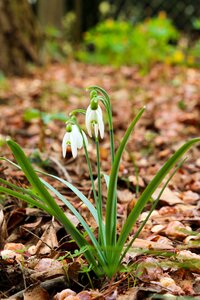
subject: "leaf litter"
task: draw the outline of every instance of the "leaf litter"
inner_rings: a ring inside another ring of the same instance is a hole
[[[44,170],[62,177],[77,185],[82,192],[93,201],[86,163],[82,152],[74,161],[69,153],[64,161],[61,155],[61,143],[64,132],[62,120],[50,119],[45,123],[41,118],[25,119],[24,115],[27,110],[34,109],[50,114],[54,113],[67,112],[80,106],[87,107],[88,96],[84,89],[90,85],[98,85],[106,89],[111,96],[113,107],[114,125],[118,146],[125,130],[138,109],[143,105],[147,105],[147,111],[130,140],[120,165],[118,185],[118,230],[136,203],[138,196],[160,168],[163,163],[185,140],[200,135],[200,71],[191,68],[167,66],[161,64],[155,65],[144,78],[134,67],[122,67],[118,70],[108,66],[104,67],[91,66],[73,61],[66,65],[55,64],[47,66],[45,70],[37,69],[27,78],[12,78],[8,79],[10,89],[0,90],[0,106],[1,110],[0,131],[1,155],[13,159],[5,144],[6,137],[11,137],[19,143],[37,166]],[[81,253],[74,242],[57,222],[45,213],[37,209],[29,207],[17,200],[0,196],[0,228],[1,232],[0,243],[1,248],[0,265],[0,290],[2,299],[35,299],[75,300],[84,299],[154,299],[153,296],[162,294],[180,296],[200,297],[200,233],[199,229],[200,219],[200,167],[199,158],[200,150],[198,146],[190,151],[186,162],[178,171],[164,192],[155,210],[124,259],[125,272],[121,274],[112,282],[96,280],[91,273],[87,278],[87,266]],[[71,192],[59,183],[45,178],[69,199],[92,227],[94,223],[87,209]],[[28,185],[22,173],[0,160],[1,177],[21,186]],[[100,152],[103,171],[109,174],[109,147],[107,134],[101,145]],[[133,229],[132,234],[136,232],[150,209],[151,203],[149,203]],[[89,150],[92,161],[92,167],[96,175],[94,146],[90,145]],[[72,215],[70,219],[78,229],[82,230],[80,225]],[[158,188],[152,199],[153,204],[159,192]],[[39,148],[40,152],[33,152]]]

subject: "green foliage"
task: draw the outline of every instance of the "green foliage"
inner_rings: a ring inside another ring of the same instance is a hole
[[[110,135],[111,161],[111,171],[110,176],[101,173],[101,167],[98,136],[95,137],[97,156],[97,166],[98,172],[97,176],[98,188],[98,192],[96,192],[94,179],[92,173],[91,163],[89,159],[87,148],[84,138],[83,139],[85,154],[92,183],[92,188],[95,202],[94,206],[75,186],[59,177],[39,171],[35,171],[32,165],[19,145],[10,139],[7,143],[17,161],[18,165],[4,158],[0,158],[8,161],[16,167],[21,169],[24,173],[31,186],[31,189],[19,187],[1,178],[0,179],[0,193],[12,196],[22,200],[43,210],[57,219],[76,242],[80,250],[84,255],[91,269],[95,272],[97,276],[105,276],[112,278],[118,271],[123,271],[122,260],[136,238],[148,220],[169,181],[177,170],[178,166],[172,174],[168,176],[171,170],[185,153],[194,144],[200,142],[200,138],[195,138],[182,145],[167,161],[154,177],[140,196],[132,210],[123,225],[120,233],[117,232],[117,190],[118,172],[121,158],[132,131],[144,112],[145,108],[142,108],[133,120],[125,133],[118,149],[115,154],[111,106],[110,99],[106,92],[98,86],[92,86],[89,89],[96,99],[100,100],[104,106],[108,116],[108,120]],[[75,207],[57,190],[36,173],[45,174],[65,185],[68,188],[86,205],[98,228],[98,236],[95,235],[93,228],[88,225],[86,221]],[[151,209],[148,215],[138,230],[127,245],[127,240],[133,227],[136,223],[140,214],[141,213],[154,192],[167,176],[169,177],[164,184],[161,191]],[[54,199],[53,195],[60,199],[74,215],[83,227],[83,231],[80,232],[73,224]],[[101,187],[102,175],[104,176],[107,187],[107,195],[105,209],[105,219],[103,212],[103,205]],[[74,114],[69,121],[78,126]],[[77,113],[83,113],[85,110],[79,109]],[[80,127],[78,127],[82,136],[84,137]]]
[[[40,119],[45,123],[43,124],[48,124],[50,121],[55,120],[66,121],[66,115],[63,113],[51,113],[41,112],[40,110],[36,109],[32,108],[34,109],[27,109],[24,113],[23,117],[25,121],[29,122],[34,119]]]
[[[78,52],[77,57],[87,63],[110,64],[115,66],[136,64],[143,68],[147,68],[152,64],[156,62],[167,61],[171,59],[170,58],[177,48],[169,43],[172,41],[177,41],[179,36],[178,32],[169,19],[162,14],[157,17],[148,20],[135,26],[128,22],[122,21],[116,21],[109,19],[98,24],[97,26],[86,33],[84,39],[84,44],[85,50]]]
[[[200,67],[200,39],[198,39],[191,48],[190,50],[189,48],[188,55],[188,60],[187,58],[188,65],[194,66],[196,67]]]
[[[76,16],[71,12],[65,15],[62,21],[62,30],[60,30],[56,28],[51,26],[47,26],[44,31],[45,39],[43,50],[43,54],[44,58],[45,61],[52,60],[61,61],[67,57],[65,56],[71,56],[73,52],[72,43],[73,45],[74,39],[74,31],[76,19]]]
[[[196,30],[200,30],[200,18],[195,18],[192,23],[194,29]]]

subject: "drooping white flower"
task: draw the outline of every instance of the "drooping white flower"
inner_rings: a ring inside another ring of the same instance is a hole
[[[98,135],[98,130],[100,133],[100,135],[103,140],[104,134],[104,125],[102,111],[100,106],[99,105],[92,107],[92,105],[90,104],[86,111],[86,126],[89,136],[92,137],[92,130],[94,130],[94,134],[97,139]]]
[[[66,128],[66,132],[63,138],[62,145],[62,149],[63,157],[65,157],[66,156],[67,148],[70,147],[72,154],[73,158],[76,158],[77,154],[77,149],[81,149],[83,146],[83,138],[84,136],[84,138],[86,145],[86,147],[88,143],[87,138],[84,132],[82,130],[83,136],[83,137],[82,136],[79,129],[77,125],[73,124],[74,125],[68,124],[67,124]]]

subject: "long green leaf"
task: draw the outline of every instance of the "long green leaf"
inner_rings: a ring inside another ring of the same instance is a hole
[[[80,192],[77,188],[67,181],[59,177],[42,171],[33,169],[35,170],[35,172],[48,176],[57,180],[64,184],[66,186],[85,204],[91,213],[95,220],[98,225],[98,221],[97,212],[95,208],[91,202],[87,199],[84,194]],[[2,157],[0,157],[0,160],[4,160],[8,162],[14,166],[19,169],[23,169],[21,167],[10,160],[6,158]],[[40,180],[42,179],[39,176]]]
[[[85,246],[89,246],[88,242],[86,240],[83,236],[70,221],[65,215],[61,208],[58,206],[56,202],[45,187],[38,177],[28,159],[18,144],[11,140],[7,142],[17,161],[27,178],[30,183],[36,191],[45,202],[45,203],[53,209],[54,213],[54,215],[63,225],[66,230],[72,237],[76,242],[80,248],[84,247]],[[98,268],[94,257],[90,251],[86,251],[85,256],[88,262],[92,264],[97,274],[98,272]]]
[[[116,218],[117,214],[116,211],[117,201],[115,195],[116,197],[116,189],[117,181],[119,166],[122,154],[125,147],[127,143],[129,137],[136,124],[139,120],[143,113],[145,109],[146,108],[142,108],[132,122],[128,128],[126,132],[116,153],[115,157],[110,176],[108,192],[106,207],[106,241],[108,249],[111,255],[113,254],[110,247],[115,245],[116,235]]]
[[[39,196],[27,189],[20,187],[5,180],[1,178],[0,179],[0,183],[1,183],[8,186],[13,189],[22,193],[28,195],[37,201],[41,201],[39,202],[43,203],[43,201]]]
[[[129,215],[122,229],[118,240],[116,246],[115,258],[117,262],[126,241],[131,231],[133,226],[136,222],[140,214],[154,192],[159,185],[173,167],[177,162],[192,145],[196,143],[200,142],[200,138],[195,138],[187,142],[176,151],[172,156],[163,166],[155,176],[146,188],[138,200],[136,204]]]
[[[41,180],[45,186],[53,192],[63,203],[67,206],[82,225],[83,227],[86,231],[92,242],[95,248],[97,253],[98,253],[99,259],[104,266],[105,262],[105,259],[101,250],[100,246],[95,237],[92,231],[88,225],[80,214],[72,204],[60,193],[48,183],[45,180],[41,179]]]
[[[37,171],[37,172],[55,179],[59,181],[69,188],[75,194],[87,207],[91,213],[95,220],[98,225],[98,219],[97,212],[95,208],[92,203],[88,200],[86,196],[77,189],[77,188],[67,181],[54,175],[41,171]]]
[[[155,201],[154,201],[152,206],[148,214],[137,231],[134,235],[130,242],[129,243],[126,247],[123,253],[120,258],[120,262],[121,262],[137,237],[138,237],[140,233],[149,219],[152,213],[155,209],[160,199],[160,198],[165,190],[167,186],[173,177],[176,173],[177,171],[183,164],[186,160],[187,159],[183,159],[176,167],[172,174],[169,177],[164,184],[158,196]]]
[[[106,185],[107,189],[108,188],[110,179],[110,176],[104,173],[101,174],[103,175]]]
[[[0,192],[14,197],[24,201],[25,202],[32,205],[37,207],[45,211],[51,215],[54,215],[54,211],[53,211],[48,207],[44,205],[43,205],[34,199],[31,198],[26,195],[10,189],[0,186]]]
[[[82,217],[69,201],[61,194],[49,184],[44,180],[41,177],[40,180],[45,186],[56,194],[65,204],[73,213],[81,223],[90,237],[95,247],[98,251],[100,257],[102,256],[102,262],[104,259],[102,255],[101,256],[99,245],[96,244],[95,241],[96,240],[92,232],[87,224]],[[69,188],[86,204],[93,216],[98,225],[98,222],[97,214],[96,210],[92,204],[78,189],[68,182],[56,176],[40,171],[35,171],[40,173],[56,179],[63,183],[65,185]],[[7,159],[4,159],[7,161],[12,164],[16,167],[21,169],[21,167],[11,161]],[[13,185],[9,183],[8,183],[11,187]],[[14,187],[19,189],[21,189],[16,186]]]

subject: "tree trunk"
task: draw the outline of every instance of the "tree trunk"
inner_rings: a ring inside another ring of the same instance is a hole
[[[27,62],[39,63],[39,55],[40,37],[39,30],[30,6],[27,0],[18,0],[0,0],[0,70],[7,75],[11,74],[20,75],[24,75],[27,71]]]
[[[52,26],[58,28],[58,29],[62,29],[62,19],[65,13],[65,1],[63,0],[39,0],[38,3],[38,16],[41,24],[44,28],[48,26]]]

